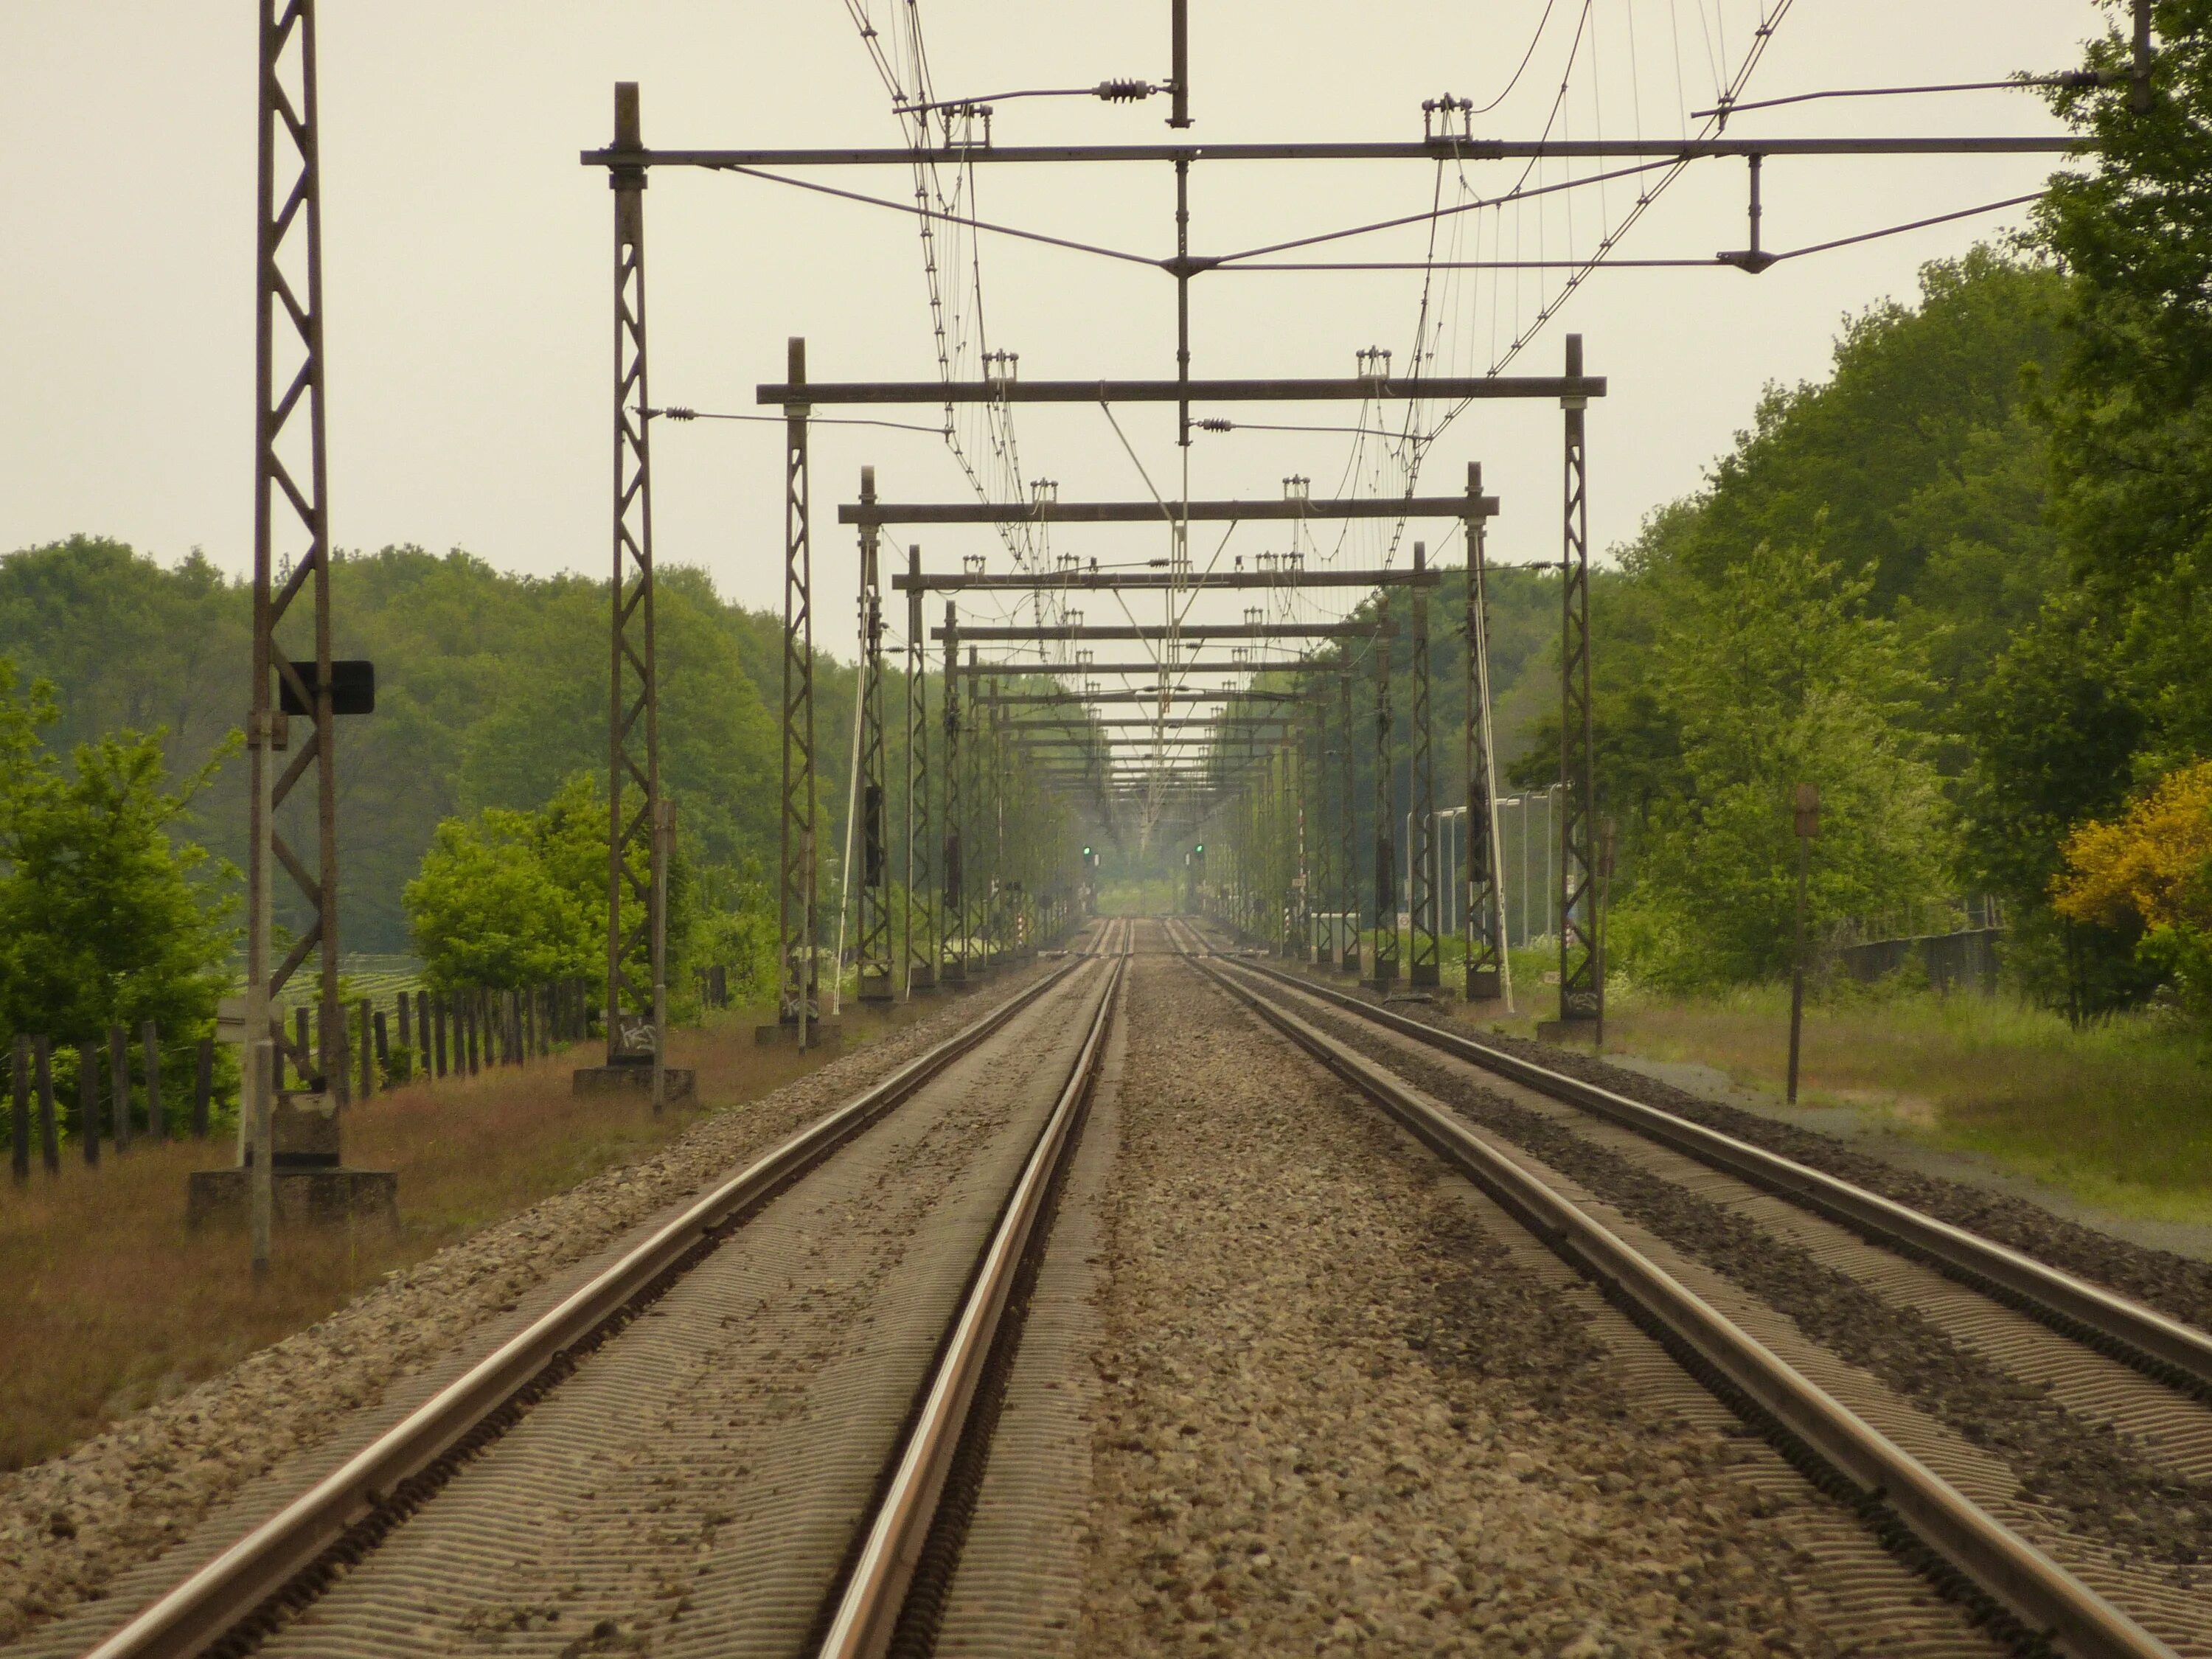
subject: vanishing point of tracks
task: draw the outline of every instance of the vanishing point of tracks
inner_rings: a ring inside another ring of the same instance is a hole
[[[1599,1289],[1746,1422],[1946,1589],[1966,1599],[2015,1649],[2089,1656],[2212,1652],[2212,1576],[2195,1569],[2212,1534],[2212,1337],[2026,1256],[1763,1149],[1312,981],[1210,949],[1188,923],[1169,922],[1171,939],[1214,983],[1387,1112]],[[2000,1359],[2041,1386],[1947,1412],[1944,1389],[1984,1381]],[[1870,1285],[1909,1304],[1904,1338],[1852,1322],[1881,1306]],[[2136,1492],[2051,1492],[2070,1475],[2087,1490],[2116,1470]],[[1729,1238],[1729,1222],[1748,1212],[1773,1229],[1770,1238]],[[1811,1280],[1791,1286],[1771,1258],[1808,1257]],[[2019,1479],[2040,1450],[2057,1469],[2057,1481]],[[2040,1433],[2072,1444],[2026,1446]],[[1990,1408],[2026,1420],[1991,1425]]]
[[[652,1228],[461,1375],[89,1649],[96,1655],[436,1653],[511,1643],[571,1656],[642,1650],[639,1632],[584,1609],[653,1607],[683,1651],[769,1655],[930,1654],[969,1539],[1019,1540],[1024,1522],[986,1524],[1000,1482],[1048,1481],[990,1450],[1092,1097],[1116,1047],[1146,1034],[1115,1030],[1138,925],[1109,921],[1079,955]],[[1645,1380],[1702,1390],[1840,1508],[1804,1564],[1875,1631],[1892,1601],[1930,1582],[1971,1610],[1992,1650],[2089,1656],[2212,1655],[2212,1601],[2196,1563],[2212,1559],[2212,1343],[2203,1332],[1766,1150],[1310,980],[1210,948],[1193,927],[1144,925],[1182,1017],[1235,1064],[1282,1038],[1382,1109],[1493,1206],[1493,1228],[1519,1227],[1618,1310]]]

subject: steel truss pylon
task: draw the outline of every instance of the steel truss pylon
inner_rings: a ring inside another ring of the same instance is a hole
[[[781,981],[778,1015],[780,1025],[795,1028],[799,1046],[805,1047],[819,1018],[818,880],[811,580],[811,544],[808,448],[810,404],[794,401],[786,406],[784,621],[781,680],[782,750],[779,897]],[[795,386],[805,381],[805,342],[794,337],[787,343],[787,380]]]
[[[936,988],[939,950],[935,895],[933,890],[932,823],[927,701],[927,654],[919,546],[908,548],[908,629],[906,830],[906,883],[904,943],[905,982],[908,994]]]
[[[940,981],[957,987],[967,982],[967,923],[964,851],[963,751],[961,738],[963,714],[957,606],[948,599],[945,611],[943,713],[945,735],[943,852],[940,896]]]
[[[1321,933],[1316,927],[1316,916],[1336,900],[1336,844],[1329,813],[1329,686],[1328,679],[1307,681],[1307,711],[1314,755],[1310,787],[1312,814],[1306,835],[1310,860],[1305,885],[1305,960],[1309,963],[1322,963]]]
[[[1498,998],[1508,981],[1500,882],[1487,643],[1486,520],[1480,512],[1481,468],[1470,463],[1468,474],[1468,514],[1462,525],[1468,554],[1465,629],[1467,641],[1466,825],[1463,896],[1467,1000],[1475,1001]]]
[[[1006,913],[1009,896],[1006,886],[1007,873],[1007,825],[1006,822],[1005,708],[1000,698],[1000,683],[994,678],[989,684],[988,716],[990,744],[988,753],[981,757],[988,769],[990,793],[990,851],[992,865],[985,900],[984,931],[988,962],[994,967],[1006,961],[1010,938]]]
[[[1603,989],[1598,950],[1593,836],[1595,812],[1589,597],[1586,398],[1571,396],[1561,400],[1565,416],[1565,477],[1561,752],[1562,810],[1560,877],[1560,1020],[1595,1024],[1602,1017]],[[1583,372],[1583,337],[1575,333],[1565,337],[1566,366],[1571,376]]]
[[[1296,833],[1292,915],[1292,939],[1288,941],[1300,961],[1311,959],[1314,934],[1312,896],[1315,872],[1309,841],[1309,787],[1314,780],[1315,753],[1320,744],[1313,717],[1316,709],[1310,701],[1302,700],[1297,708],[1297,720],[1293,729],[1292,750],[1295,785]]]
[[[1376,922],[1372,963],[1364,981],[1375,988],[1387,989],[1396,981],[1400,959],[1400,941],[1396,920],[1395,817],[1393,766],[1391,757],[1392,721],[1390,685],[1393,629],[1387,623],[1376,630],[1374,647],[1376,666],[1373,861]]]
[[[253,636],[248,728],[251,778],[247,948],[247,1031],[266,1035],[314,1091],[348,1092],[338,993],[335,723],[333,711],[316,40],[314,0],[262,0],[259,20]],[[320,1042],[302,1048],[283,1030],[276,996],[312,955],[318,959]],[[312,866],[276,828],[278,812],[312,771],[315,788],[314,860]],[[273,963],[274,871],[280,866],[291,878],[310,915],[282,961]],[[304,592],[311,613],[309,654],[295,657],[276,641],[278,630]],[[298,550],[281,578],[275,565],[279,544]],[[301,714],[289,719],[280,709],[278,686]],[[240,1154],[243,1158],[250,1114],[241,1113]]]
[[[887,760],[884,726],[883,616],[879,567],[880,529],[872,522],[860,526],[860,621],[862,645],[862,672],[856,718],[860,721],[859,799],[848,804],[848,811],[858,813],[859,854],[855,956],[858,1000],[864,1003],[888,1003],[895,1000],[886,834]],[[874,468],[862,468],[860,497],[864,505],[872,507],[876,500]]]
[[[1410,726],[1412,814],[1408,846],[1408,984],[1417,988],[1432,988],[1440,983],[1436,836],[1428,600],[1426,589],[1417,586],[1411,592],[1413,708]],[[1416,573],[1425,569],[1425,544],[1416,541],[1412,553]]]
[[[1356,795],[1355,774],[1356,729],[1353,678],[1348,661],[1340,678],[1342,731],[1340,759],[1337,873],[1339,883],[1339,903],[1345,934],[1340,966],[1346,972],[1356,975],[1361,971],[1362,947],[1356,853]]]
[[[616,165],[609,173],[615,197],[615,353],[611,663],[606,1036],[608,1065],[651,1065],[662,1049],[661,1022],[653,988],[665,982],[665,929],[659,924],[665,886],[659,746],[642,201],[646,169]],[[615,149],[642,151],[636,84],[617,84]]]

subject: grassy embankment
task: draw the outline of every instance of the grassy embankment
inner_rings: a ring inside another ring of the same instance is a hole
[[[1808,1004],[1801,1060],[1802,1108],[1856,1107],[1891,1132],[1939,1147],[1982,1155],[2002,1170],[2051,1185],[2087,1205],[2135,1218],[2212,1224],[2212,1042],[2150,1015],[2130,1016],[2075,1031],[2060,1014],[1999,996],[1848,992]],[[1678,1000],[1623,990],[1616,981],[1607,1018],[1607,1052],[1712,1066],[1736,1084],[1780,1096],[1786,1075],[1788,987],[1757,986],[1710,998]],[[1557,1012],[1556,946],[1513,951],[1516,1013],[1487,1022],[1524,1037]],[[1443,940],[1443,979],[1448,988],[1460,984],[1460,942]]]
[[[2008,998],[1920,994],[1881,999],[1847,999],[1808,1007],[1801,1066],[1801,1103],[1809,1107],[1850,1105],[1875,1111],[1899,1133],[1949,1148],[1983,1154],[2002,1168],[2053,1185],[2087,1204],[2138,1218],[2212,1223],[2212,1053],[2203,1039],[2142,1015],[2075,1031],[2059,1013],[2024,1006]],[[1711,1000],[1683,1000],[1631,995],[1616,1002],[1608,1019],[1607,1048],[1656,1060],[1702,1061],[1745,1085],[1779,1091],[1786,1070],[1788,990],[1779,986],[1753,988]]]
[[[698,1069],[702,1106],[653,1118],[648,1101],[574,1097],[568,1079],[583,1047],[521,1066],[385,1093],[347,1112],[346,1157],[355,1166],[398,1170],[404,1231],[398,1239],[281,1233],[276,1268],[264,1285],[253,1283],[247,1239],[239,1229],[185,1230],[186,1172],[228,1162],[226,1141],[140,1146],[89,1170],[67,1145],[61,1173],[0,1194],[0,1471],[63,1452],[120,1416],[227,1368],[252,1351],[317,1322],[382,1277],[599,1171],[645,1157],[708,1111],[755,1099],[820,1064],[821,1055],[754,1043],[758,1010],[714,1016],[705,1029],[677,1033],[672,1058]],[[904,1007],[882,1018],[846,1010],[846,1047],[914,1016]]]

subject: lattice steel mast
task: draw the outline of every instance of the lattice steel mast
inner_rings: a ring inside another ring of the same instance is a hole
[[[1410,594],[1412,617],[1411,663],[1413,702],[1410,726],[1412,815],[1408,846],[1408,984],[1417,988],[1436,987],[1441,981],[1437,908],[1437,866],[1429,623],[1426,588],[1416,586]],[[1425,570],[1425,544],[1415,542],[1412,562],[1416,574]]]
[[[665,982],[665,928],[661,924],[665,879],[659,737],[642,191],[647,182],[644,167],[615,163],[609,170],[614,197],[614,392],[606,1014],[607,1066],[653,1066],[664,1048],[663,1017],[653,988]],[[635,82],[617,84],[615,153],[641,152],[638,92]]]
[[[1561,760],[1560,960],[1560,1021],[1594,1024],[1602,1017],[1603,989],[1596,940],[1595,888],[1593,839],[1595,819],[1589,595],[1586,398],[1571,395],[1562,398],[1565,424]],[[1565,341],[1568,375],[1579,376],[1583,362],[1583,337],[1571,333]]]
[[[1465,995],[1468,1000],[1494,1000],[1509,983],[1498,860],[1487,645],[1486,519],[1480,511],[1481,467],[1470,463],[1468,472],[1468,515],[1462,524],[1468,552],[1465,629],[1467,640],[1466,811],[1466,858],[1462,880],[1466,954]]]
[[[784,621],[781,680],[782,751],[779,892],[780,963],[779,1025],[793,1033],[800,1047],[808,1047],[819,1018],[816,766],[811,590],[811,548],[808,451],[810,405],[804,399],[786,403]],[[794,337],[787,343],[787,379],[796,387],[805,382],[805,342]]]
[[[314,0],[262,0],[259,25],[253,641],[248,733],[251,780],[246,1031],[266,1035],[314,1090],[346,1093],[339,1003],[335,764],[316,45]],[[318,957],[320,1042],[311,1053],[286,1035],[274,1006],[278,994],[311,955]],[[280,865],[306,902],[311,919],[273,969],[273,870]],[[276,815],[312,769],[315,791],[314,862],[312,867],[276,829]],[[276,641],[278,629],[304,592],[312,613],[312,662],[295,661]],[[275,567],[280,521],[306,544],[280,582]],[[305,488],[282,456],[306,428]],[[305,729],[299,736],[279,704],[279,692]],[[285,265],[304,276],[304,305]],[[288,71],[297,77],[298,101],[284,86]],[[292,373],[280,392],[280,356]],[[280,164],[288,181],[279,198]],[[276,756],[291,755],[279,772]]]
[[[1400,959],[1400,945],[1396,918],[1395,836],[1393,767],[1391,758],[1392,723],[1390,684],[1392,628],[1387,623],[1376,630],[1374,647],[1376,665],[1373,861],[1376,924],[1371,969],[1364,981],[1375,988],[1388,990],[1396,981]]]
[[[879,564],[880,528],[869,521],[860,526],[860,621],[862,647],[862,668],[855,718],[860,723],[859,795],[847,808],[858,817],[860,860],[855,944],[858,1000],[864,1003],[889,1003],[895,998],[889,901],[885,813],[887,761],[884,726],[883,615]],[[874,468],[861,469],[861,501],[872,504],[876,495]]]
[[[961,730],[963,717],[957,605],[948,599],[945,611],[943,712],[945,737],[944,772],[944,844],[939,905],[940,981],[958,988],[967,983],[967,927],[963,837],[964,810]]]
[[[927,700],[927,650],[919,546],[908,547],[908,632],[906,840],[907,847],[904,945],[905,981],[908,995],[936,988],[939,945],[935,896],[932,886],[933,860],[929,842],[932,833]]]

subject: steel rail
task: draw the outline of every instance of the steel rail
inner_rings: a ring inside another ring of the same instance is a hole
[[[1345,1044],[1298,1018],[1212,960],[1193,957],[1193,966],[1344,1080],[1384,1108],[1413,1135],[1468,1176],[1565,1261],[1651,1322],[1707,1370],[1853,1487],[1860,1504],[1882,1509],[2021,1626],[2075,1659],[2177,1659],[2172,1649],[1995,1518],[1635,1249],[1443,1108]]]
[[[918,1415],[817,1655],[817,1659],[878,1659],[889,1648],[1020,1268],[1030,1249],[1053,1183],[1074,1146],[1123,982],[1134,929],[1125,919],[1108,919],[1117,948],[1098,1006],[1071,1073],[1006,1204],[954,1324]]]
[[[1918,1259],[2146,1373],[2203,1399],[2212,1401],[2212,1335],[2022,1253],[1776,1152],[1652,1106],[1273,967],[1242,964],[1371,1022],[1605,1119],[1832,1220],[1873,1242]]]
[[[257,1613],[358,1525],[376,1516],[410,1480],[420,1475],[637,1302],[696,1264],[691,1253],[715,1243],[756,1206],[895,1109],[1077,970],[1072,962],[973,1023],[817,1122],[799,1132],[643,1239],[306,1492],[173,1588],[88,1652],[87,1659],[183,1659],[200,1653]]]

